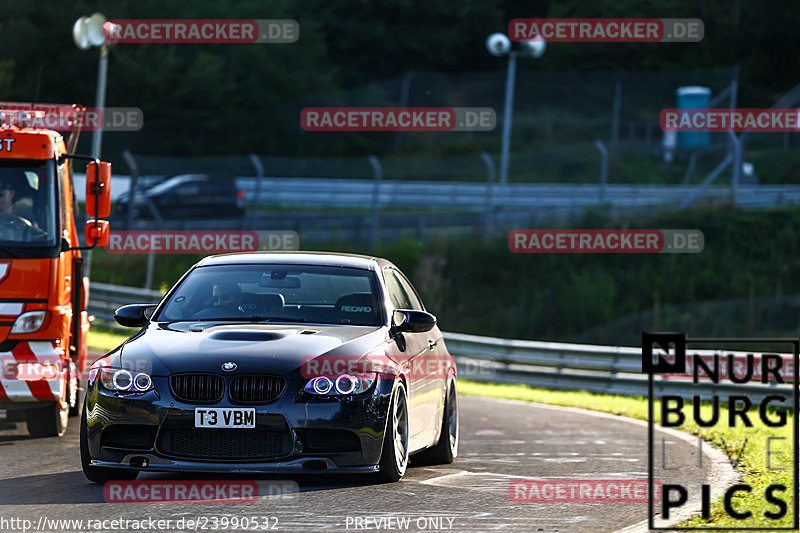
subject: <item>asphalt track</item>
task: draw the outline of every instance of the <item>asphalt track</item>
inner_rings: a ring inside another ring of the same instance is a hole
[[[31,439],[24,423],[0,425],[0,531],[22,531],[22,523],[8,520],[30,520],[33,530],[44,531],[126,531],[109,520],[171,520],[169,529],[145,526],[141,531],[231,531],[234,518],[265,517],[251,523],[248,531],[312,531],[407,530],[475,532],[489,531],[518,532],[593,532],[616,531],[647,520],[646,503],[570,503],[563,500],[545,503],[515,502],[509,498],[509,482],[520,478],[593,479],[647,479],[647,426],[616,417],[577,410],[500,400],[461,397],[461,451],[454,464],[443,466],[412,466],[400,483],[384,484],[369,476],[303,476],[288,479],[299,484],[299,492],[282,498],[264,496],[249,504],[202,503],[110,504],[104,501],[103,487],[86,481],[80,467],[77,418],[71,418],[68,433],[62,438]],[[686,477],[688,472],[698,472],[698,450],[691,440],[675,438],[675,434],[656,432],[657,441],[665,437],[669,469],[660,472],[662,481],[669,482],[671,476]],[[162,480],[209,479],[209,477],[151,473],[140,475],[139,480]],[[56,520],[106,520],[105,525],[58,527],[51,521]],[[706,461],[695,483],[714,476],[714,461]],[[264,476],[256,479],[261,487],[287,477]],[[189,530],[186,522],[178,529],[179,520],[200,520]],[[216,480],[253,478],[228,476],[211,478]],[[227,529],[222,528],[222,518],[227,516]]]

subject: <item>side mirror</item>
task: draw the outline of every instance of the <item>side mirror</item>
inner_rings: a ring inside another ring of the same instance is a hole
[[[152,315],[152,310],[157,306],[154,304],[130,304],[121,307],[115,310],[113,315],[116,322],[125,327],[141,327],[145,326]]]
[[[111,175],[111,163],[105,162],[90,162],[86,167],[86,212],[88,217],[93,218],[104,218],[109,216],[111,201],[110,195]]]
[[[423,311],[415,310],[402,309],[394,311],[392,318],[392,329],[394,333],[400,333],[404,332],[419,333],[430,331],[436,325],[437,321],[436,317],[430,313]]]
[[[85,239],[88,246],[105,246],[109,244],[110,234],[109,221],[107,220],[90,219],[86,222],[85,229]]]

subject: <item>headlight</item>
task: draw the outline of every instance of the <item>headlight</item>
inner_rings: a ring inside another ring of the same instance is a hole
[[[10,334],[21,334],[34,332],[41,328],[44,322],[46,315],[46,310],[38,310],[36,311],[29,311],[18,316],[13,325]]]
[[[306,392],[317,395],[350,395],[363,393],[369,389],[375,381],[377,374],[342,374],[337,376],[320,376],[309,380],[304,389]]]
[[[145,373],[136,373],[126,369],[116,369],[104,367],[99,371],[100,377],[100,382],[104,388],[114,391],[135,392],[143,392],[153,389],[152,381],[149,375]]]

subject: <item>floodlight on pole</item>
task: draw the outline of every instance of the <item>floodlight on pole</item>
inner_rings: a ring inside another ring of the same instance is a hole
[[[499,32],[487,36],[486,47],[489,53],[497,57],[509,55],[506,82],[504,112],[499,183],[505,187],[508,182],[508,174],[512,116],[516,70],[516,60],[517,56],[540,58],[544,53],[546,45],[545,40],[538,35],[529,40],[521,42],[519,50],[511,50],[511,41],[508,36]]]
[[[73,39],[77,47],[82,50],[86,50],[92,47],[100,47],[100,56],[98,70],[98,79],[95,108],[101,112],[105,105],[105,99],[107,72],[108,54],[109,45],[105,38],[104,28],[108,23],[105,16],[99,12],[92,15],[80,17],[73,26]],[[95,130],[92,145],[92,157],[100,158],[102,139],[102,122]]]

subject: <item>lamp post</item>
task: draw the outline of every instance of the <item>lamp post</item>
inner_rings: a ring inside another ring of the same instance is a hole
[[[86,50],[93,46],[100,48],[100,56],[98,70],[98,77],[95,108],[98,112],[102,113],[105,103],[108,56],[109,45],[105,39],[104,26],[107,22],[105,16],[100,13],[95,13],[89,17],[85,16],[78,18],[73,27],[73,38],[76,45],[79,49]],[[92,157],[100,158],[103,125],[102,121],[94,132],[92,147]]]
[[[507,35],[498,32],[489,35],[486,41],[486,47],[489,53],[497,57],[509,55],[506,80],[504,112],[499,183],[504,187],[508,184],[508,171],[512,116],[516,70],[516,62],[517,56],[538,58],[544,54],[546,43],[540,35],[528,41],[520,42],[520,50],[511,50],[511,41]]]

